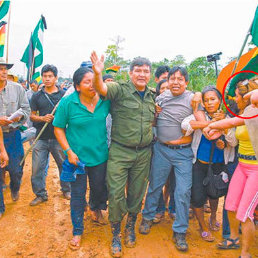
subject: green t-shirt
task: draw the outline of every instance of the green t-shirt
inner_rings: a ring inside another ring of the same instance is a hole
[[[89,112],[87,108],[80,102],[79,95],[76,91],[72,94],[62,98],[55,114],[53,126],[66,129],[66,138],[72,150],[85,165],[90,167],[95,166],[107,161],[108,157],[107,133],[106,126],[106,118],[109,113],[110,107],[110,101],[103,101],[100,98],[95,108],[94,113]]]

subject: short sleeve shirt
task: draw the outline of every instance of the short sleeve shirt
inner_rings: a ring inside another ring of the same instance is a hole
[[[66,129],[66,137],[70,147],[77,156],[81,162],[90,167],[95,166],[107,161],[108,157],[107,131],[106,126],[106,117],[108,116],[110,108],[110,101],[104,101],[100,98],[92,114],[80,101],[78,92],[75,92],[70,95],[64,97],[61,101],[57,109],[53,123],[53,126]]]
[[[154,119],[155,107],[154,96],[152,92],[147,88],[143,97],[143,99],[131,81],[127,83],[107,83],[107,96],[104,98],[111,100],[111,108],[112,122],[111,139],[114,141],[126,146],[132,147],[139,146],[141,147],[149,145],[152,141],[153,137],[152,127],[152,123]]]

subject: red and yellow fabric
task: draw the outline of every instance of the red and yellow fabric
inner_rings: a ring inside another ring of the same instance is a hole
[[[4,24],[0,29],[0,57],[3,57],[4,55],[4,49],[6,34],[6,24]]]
[[[106,68],[106,73],[112,72],[116,72],[115,73],[119,71],[120,67],[120,66],[115,65],[113,66],[112,66],[108,68]]]

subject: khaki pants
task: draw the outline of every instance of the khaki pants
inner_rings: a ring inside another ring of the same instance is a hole
[[[151,153],[151,147],[147,147],[140,150],[136,150],[132,148],[128,148],[118,144],[112,141],[109,153],[109,158],[107,168],[107,182],[109,206],[109,222],[120,222],[123,218],[123,217],[127,212],[135,214],[139,213],[141,209],[142,202],[146,189],[150,169]],[[128,186],[127,199],[125,196],[125,187],[128,180]]]

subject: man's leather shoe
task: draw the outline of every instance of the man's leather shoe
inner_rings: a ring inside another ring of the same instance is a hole
[[[37,197],[30,202],[30,206],[35,206],[39,204],[48,200],[48,198],[46,197]]]

